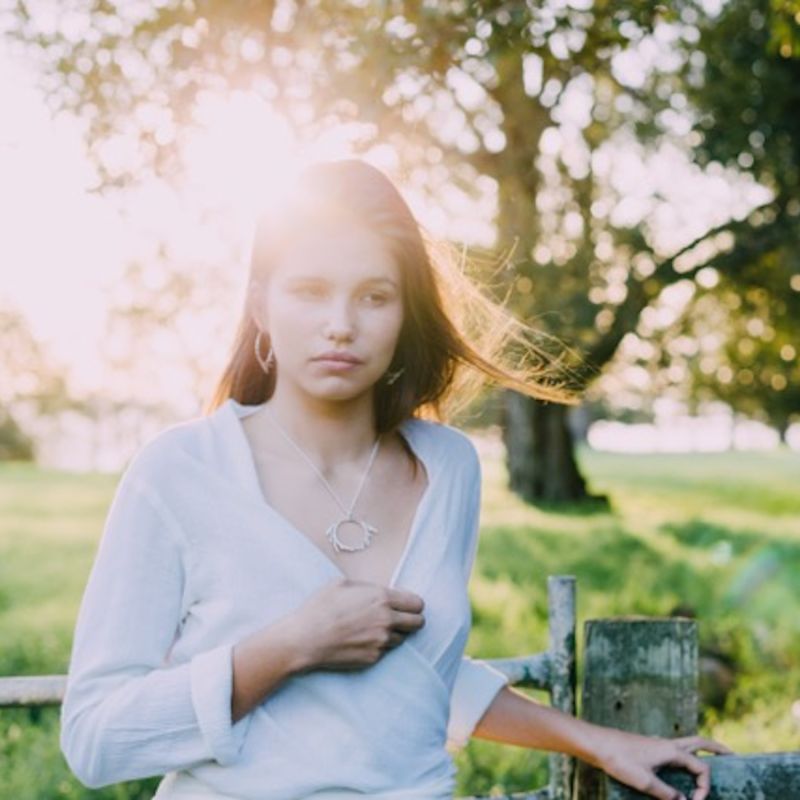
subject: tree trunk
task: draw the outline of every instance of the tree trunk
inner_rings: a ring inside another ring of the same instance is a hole
[[[779,416],[774,419],[773,423],[776,428],[779,435],[779,440],[781,445],[788,446],[788,441],[787,437],[790,424],[788,416]]]
[[[574,452],[574,445],[567,419],[568,406],[540,401],[508,389],[504,394],[503,421],[503,439],[506,447],[510,489],[530,503],[570,503],[590,500],[607,503],[607,497],[592,495],[587,491],[585,480],[579,472]]]

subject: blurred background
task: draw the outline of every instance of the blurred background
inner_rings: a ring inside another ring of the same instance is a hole
[[[491,390],[456,420],[479,444],[486,479],[480,552],[471,588],[475,624],[467,652],[490,658],[540,650],[546,643],[546,575],[565,573],[578,576],[580,616],[689,613],[700,622],[704,732],[743,752],[797,749],[800,736],[800,394],[800,2],[796,0],[696,0],[636,3],[565,0],[451,3],[382,0],[242,2],[215,0],[0,0],[0,605],[0,675],[65,673],[75,614],[118,474],[140,445],[168,425],[199,413],[225,361],[241,309],[253,221],[307,162],[361,156],[390,175],[427,231],[465,251],[469,273],[525,320],[563,343],[586,396],[573,410]],[[91,792],[71,778],[58,752],[55,709],[0,712],[0,795],[11,797],[150,797],[154,780]],[[462,791],[514,790],[544,784],[544,756],[474,740],[458,758]]]

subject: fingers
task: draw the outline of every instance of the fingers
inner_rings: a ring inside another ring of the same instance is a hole
[[[693,751],[698,750],[705,750],[720,754],[733,754],[735,752],[722,743],[715,740],[697,736],[688,736],[674,739],[673,742],[683,747],[687,747]]]
[[[670,760],[671,764],[682,766],[692,773],[696,776],[696,787],[692,795],[692,800],[705,800],[710,790],[711,780],[710,765],[688,752],[679,750],[678,754]]]
[[[684,795],[678,790],[662,781],[657,776],[653,775],[644,789],[645,792],[658,800],[685,800]]]
[[[711,763],[694,755],[693,750],[705,750],[721,754],[733,754],[729,747],[717,741],[698,736],[688,736],[669,740],[661,739],[660,753],[656,752],[649,766],[664,766],[669,765],[683,768],[695,776],[695,786],[691,794],[691,800],[706,800],[711,790]],[[639,774],[636,782],[629,779],[634,776],[629,772],[614,776],[658,800],[686,800],[685,796],[677,789],[669,785],[648,769],[646,776],[636,770],[633,775]]]
[[[406,632],[413,632],[425,625],[425,619],[422,614],[394,611],[392,615],[391,627]]]
[[[711,771],[710,764],[692,755],[690,751],[704,750],[723,755],[735,753],[722,743],[715,740],[697,736],[675,738],[673,742],[681,748],[686,748],[680,755],[673,759],[671,763],[683,765],[697,776],[696,787],[690,800],[705,800],[711,788]]]
[[[419,614],[424,608],[424,600],[418,594],[404,590],[387,588],[387,594],[391,607],[399,611],[409,612]]]
[[[400,644],[405,640],[406,634],[395,631],[390,631],[388,639],[383,649],[388,650],[398,646]]]

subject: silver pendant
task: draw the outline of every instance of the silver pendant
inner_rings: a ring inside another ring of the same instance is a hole
[[[344,551],[353,552],[362,550],[369,546],[372,540],[373,535],[377,533],[377,529],[363,521],[354,517],[344,518],[332,524],[326,531],[326,535],[335,551],[340,552]],[[360,545],[356,546],[349,546],[342,542],[338,537],[338,530],[341,524],[352,523],[360,526],[365,535]]]

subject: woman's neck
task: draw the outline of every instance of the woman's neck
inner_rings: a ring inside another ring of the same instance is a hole
[[[348,401],[337,401],[310,397],[306,394],[285,389],[281,391],[277,388],[267,404],[272,417],[265,413],[260,421],[265,436],[274,441],[272,433],[277,422],[291,438],[314,462],[325,474],[348,462],[361,463],[372,449],[376,437],[372,394],[368,393]]]

